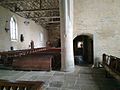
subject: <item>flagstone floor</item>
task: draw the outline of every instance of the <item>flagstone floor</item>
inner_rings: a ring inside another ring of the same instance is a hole
[[[76,66],[75,70],[74,72],[70,72],[54,71],[47,72],[45,71],[22,71],[6,70],[0,70],[0,79],[12,80],[16,80],[37,81],[44,81],[45,83],[43,87],[43,90],[120,90],[120,82],[119,82],[112,78],[106,78],[105,75],[105,70],[102,68],[93,68],[86,66]]]

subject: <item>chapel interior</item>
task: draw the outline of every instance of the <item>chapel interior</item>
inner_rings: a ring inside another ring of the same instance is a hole
[[[0,0],[0,90],[120,90],[120,29],[120,0]]]

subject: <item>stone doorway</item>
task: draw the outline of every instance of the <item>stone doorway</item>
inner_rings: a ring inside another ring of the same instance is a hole
[[[91,35],[92,36],[86,35],[80,35],[76,37],[73,41],[74,54],[75,60],[75,64],[78,65],[93,64],[93,36]]]

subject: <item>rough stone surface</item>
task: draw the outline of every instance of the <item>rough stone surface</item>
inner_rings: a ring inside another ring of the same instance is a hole
[[[73,72],[69,72],[53,71],[48,72],[42,71],[21,71],[5,70],[0,70],[0,79],[13,80],[22,80],[39,81],[43,81],[46,83],[43,86],[44,90],[120,90],[120,82],[119,82],[113,78],[106,78],[105,75],[105,70],[102,68],[95,68],[80,66],[76,66],[75,71]]]
[[[105,53],[113,55],[120,57],[120,47],[118,47],[120,44],[120,25],[120,1],[118,0],[74,0],[74,38],[78,35],[82,35],[82,34],[90,36],[91,35],[93,35],[94,49],[94,58],[95,62],[101,61],[102,59],[102,54]]]

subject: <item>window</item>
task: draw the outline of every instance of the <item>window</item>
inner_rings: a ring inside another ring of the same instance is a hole
[[[11,17],[10,24],[10,29],[11,41],[16,41],[17,39],[17,24],[15,19],[13,18],[15,17]]]
[[[79,41],[77,44],[78,49],[79,48],[83,48],[83,42]]]
[[[39,33],[40,37],[40,42],[44,41],[43,40],[43,33],[41,32]]]

